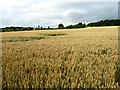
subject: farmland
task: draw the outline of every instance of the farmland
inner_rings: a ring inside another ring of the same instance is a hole
[[[85,28],[81,29],[53,30],[38,30],[28,31],[8,32],[0,33],[1,35],[2,33],[2,70],[3,68],[2,75],[3,73],[2,78],[3,78],[2,83],[2,87],[5,88],[39,88],[37,87],[44,88],[91,88],[89,87],[96,88],[118,88],[120,84],[120,68],[118,60],[118,27],[116,26],[112,26],[110,27],[103,27]]]

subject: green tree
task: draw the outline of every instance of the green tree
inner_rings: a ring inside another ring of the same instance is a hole
[[[48,28],[49,29],[51,29],[49,25]]]
[[[64,25],[60,23],[58,26],[59,29],[63,29],[64,27]]]
[[[38,29],[40,29],[40,25],[38,25]]]
[[[43,30],[43,29],[42,25],[40,29]]]

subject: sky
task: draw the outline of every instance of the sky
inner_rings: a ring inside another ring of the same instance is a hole
[[[49,27],[47,26],[54,27],[58,27],[56,26],[60,23],[62,23],[65,25],[76,24],[80,22],[86,23],[93,22],[101,20],[110,19],[117,19],[118,17],[118,1],[120,0],[65,0],[67,1],[63,0],[1,0],[0,7],[0,27],[13,26],[19,26],[28,27],[26,26],[36,27],[39,25],[45,27]]]

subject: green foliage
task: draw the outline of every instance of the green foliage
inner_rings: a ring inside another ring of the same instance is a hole
[[[14,26],[10,27],[2,28],[2,30],[0,31],[5,32],[18,31],[24,31],[33,30],[35,28],[31,27],[12,27]]]
[[[38,40],[46,38],[42,36],[36,36],[34,37],[15,37],[14,39],[14,37],[9,40],[2,40],[2,42],[16,42],[23,41],[27,41]]]
[[[62,36],[66,34],[64,34],[48,34],[48,36]]]
[[[40,27],[34,29],[39,30],[52,30],[56,28],[52,28],[49,26],[46,28],[45,28],[41,26],[42,27],[38,26]]]
[[[120,19],[114,19],[110,20],[103,20],[96,22],[87,24],[89,25],[86,25],[92,27],[97,26],[120,26]]]
[[[48,34],[40,34],[38,35],[47,36],[62,36],[67,34],[65,33],[50,33]]]
[[[64,28],[68,29],[79,28],[85,28],[86,26],[85,22],[84,24],[80,23],[79,23],[74,25],[69,25]]]
[[[59,29],[64,29],[64,25],[60,23],[58,26]]]

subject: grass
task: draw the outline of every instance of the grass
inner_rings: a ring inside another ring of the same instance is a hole
[[[47,34],[40,34],[38,35],[49,36],[63,36],[67,34],[63,33],[49,33]]]
[[[66,34],[64,34],[48,34],[48,36],[62,36]]]
[[[47,37],[44,35],[53,34],[66,34],[66,35],[58,37],[53,35],[53,37],[51,38],[46,38],[42,40],[35,40],[34,43],[31,39],[29,42],[19,42],[15,43],[15,42],[11,43],[9,42],[3,43],[2,50],[2,61],[3,73],[2,78],[3,76],[2,87],[5,88],[119,88],[120,84],[119,78],[120,78],[120,69],[118,58],[118,33],[117,27],[102,27],[98,28],[90,28],[69,30],[41,31],[37,31],[17,32],[16,33],[12,32],[7,33],[3,33],[3,40],[6,40],[12,37],[23,37],[27,36],[29,37],[33,37],[37,35]]]
[[[3,36],[3,41],[2,39],[1,42],[14,42],[25,41],[29,41],[38,40],[45,39],[47,35],[48,36],[62,36],[67,34],[61,33],[48,33],[50,34],[44,33],[46,34],[40,34],[30,37],[32,36],[27,37],[29,36],[25,37],[23,36],[19,37],[21,36],[18,36],[14,37],[16,36],[8,37],[4,37]],[[6,38],[8,39],[4,39],[4,38]]]
[[[45,39],[45,37],[41,36],[37,37],[39,36],[36,36],[32,37],[13,37],[8,40],[2,40],[2,42],[14,42],[25,41],[29,41],[38,40]]]

